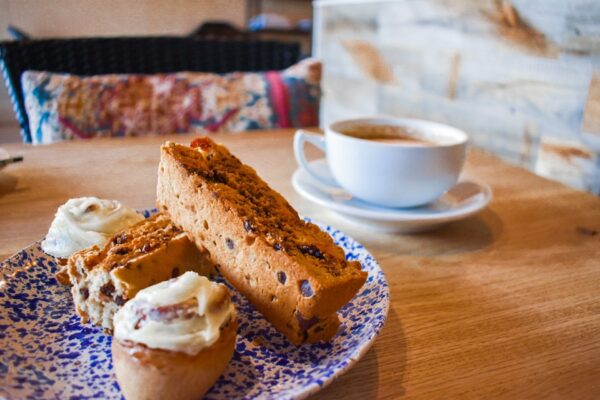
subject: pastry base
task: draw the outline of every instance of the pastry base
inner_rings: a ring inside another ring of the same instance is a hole
[[[221,375],[232,357],[236,340],[237,324],[233,322],[222,330],[220,338],[216,343],[193,356],[183,353],[149,348],[143,345],[113,340],[112,345],[113,364],[116,376],[122,392],[126,400],[151,400],[155,399],[190,400],[200,399],[212,386]]]

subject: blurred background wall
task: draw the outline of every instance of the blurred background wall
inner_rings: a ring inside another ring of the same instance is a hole
[[[6,26],[14,25],[36,38],[135,35],[187,35],[205,21],[224,21],[243,29],[248,28],[250,18],[260,13],[277,13],[294,22],[314,18],[313,53],[324,61],[322,125],[338,119],[378,114],[424,118],[451,124],[467,130],[475,145],[491,151],[509,161],[551,178],[558,179],[572,186],[600,193],[600,147],[589,146],[588,137],[600,144],[600,0],[375,0],[174,0],[0,0],[0,39],[7,39]],[[4,86],[0,84],[0,142],[20,141],[18,129]],[[261,38],[300,41],[310,53],[311,32],[276,32],[261,33]]]
[[[314,53],[324,61],[322,124],[340,119],[366,115],[381,114],[428,119],[455,125],[467,131],[475,145],[493,152],[506,160],[576,187],[600,193],[600,22],[600,0],[317,0],[315,4]],[[589,140],[594,140],[598,145],[591,146]]]
[[[249,19],[259,13],[276,13],[284,16],[293,22],[305,19],[312,19],[312,1],[300,0],[0,0],[0,40],[8,40],[7,26],[12,25],[36,38],[120,36],[179,35],[188,35],[204,22],[211,21],[220,21],[227,22],[241,29],[246,29]],[[0,84],[0,142],[14,142],[21,141],[19,131],[4,84]],[[282,40],[299,40],[305,42],[309,51],[310,35],[286,34],[282,32],[260,34],[260,38]]]
[[[213,19],[228,21],[240,27],[245,25],[246,0],[221,0],[217,1],[201,0],[56,0],[49,1],[41,0],[0,0],[0,34],[4,39],[8,38],[6,32],[6,26],[10,24],[18,27],[29,33],[34,37],[115,36],[126,35],[187,34],[204,21]]]

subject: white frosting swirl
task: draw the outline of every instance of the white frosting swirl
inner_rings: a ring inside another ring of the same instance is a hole
[[[142,290],[114,315],[114,337],[120,341],[130,341],[143,344],[151,348],[182,352],[193,355],[217,342],[220,336],[220,328],[235,316],[235,310],[225,286],[211,281],[205,277],[190,271],[177,278],[157,284]]]
[[[94,245],[102,246],[112,235],[144,219],[134,210],[124,206],[117,200],[103,200],[93,197],[83,197],[68,200],[65,204],[59,207],[45,239],[42,243],[42,248],[46,253],[56,257],[68,258],[72,254],[78,251]]]

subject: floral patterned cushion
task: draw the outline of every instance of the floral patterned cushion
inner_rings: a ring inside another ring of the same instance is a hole
[[[87,77],[36,71],[27,71],[22,76],[22,84],[33,143],[42,144],[64,140],[122,136],[155,135],[178,133],[206,133],[222,131],[238,132],[253,129],[283,128],[318,125],[318,111],[320,92],[321,63],[315,60],[307,59],[283,71],[218,74],[189,72],[149,75],[102,75]]]

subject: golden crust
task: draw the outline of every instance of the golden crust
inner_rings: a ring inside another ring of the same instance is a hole
[[[68,272],[68,260],[64,258],[55,257],[55,261],[58,267],[58,271],[55,275],[55,277],[60,284],[66,286],[70,286],[70,280]]]

